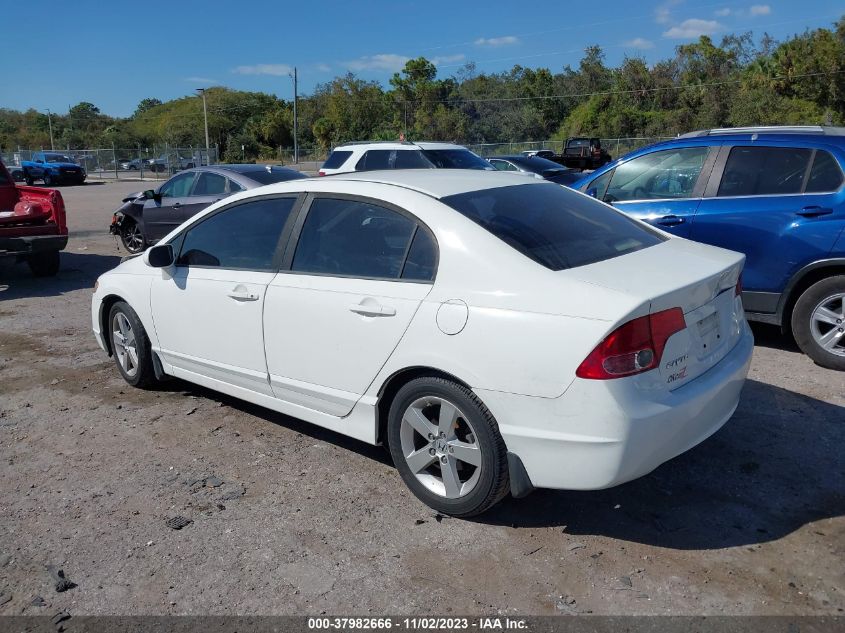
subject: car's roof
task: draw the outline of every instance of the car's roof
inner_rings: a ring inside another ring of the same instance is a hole
[[[406,170],[388,170],[345,173],[331,176],[330,182],[346,181],[355,182],[368,182],[396,186],[416,191],[438,199],[449,196],[472,191],[524,184],[543,184],[538,180],[530,179],[511,173],[482,170],[450,169],[410,169]],[[326,183],[329,178],[318,180]]]
[[[353,142],[335,146],[335,150],[365,149],[374,148],[381,149],[416,150],[423,149],[427,150],[442,149],[453,149],[466,150],[464,146],[452,143],[428,141],[413,142],[405,141],[367,141],[363,142]]]
[[[461,145],[445,142],[437,142],[421,141],[421,142],[414,143],[423,149],[429,150],[444,149],[449,149],[466,150],[467,148]]]

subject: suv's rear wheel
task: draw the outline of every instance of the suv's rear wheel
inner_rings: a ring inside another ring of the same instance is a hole
[[[139,226],[136,222],[126,219],[123,224],[120,231],[121,241],[125,249],[130,253],[135,254],[141,252],[145,249],[146,245],[145,239]]]
[[[109,313],[108,324],[108,334],[111,340],[111,346],[118,369],[127,383],[133,386],[146,389],[156,383],[150,344],[144,328],[133,309],[126,302],[118,301],[112,307]]]
[[[793,335],[801,350],[819,365],[827,368],[845,371],[845,275],[837,275],[822,280],[809,287],[799,298],[793,311],[791,324]]]
[[[419,499],[434,509],[449,515],[464,517],[484,512],[506,495],[509,485],[506,449],[495,420],[490,412],[472,391],[456,383],[441,378],[426,377],[413,380],[399,390],[391,405],[388,422],[388,442],[393,461],[405,483]]]
[[[37,277],[48,277],[57,275],[60,265],[60,256],[59,251],[46,251],[30,255],[27,259],[28,265],[33,275]]]

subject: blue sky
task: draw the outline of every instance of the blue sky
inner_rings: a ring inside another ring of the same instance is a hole
[[[599,44],[605,49],[608,64],[615,65],[626,55],[643,57],[650,63],[671,55],[676,46],[708,33],[718,40],[724,34],[752,30],[756,37],[767,31],[779,40],[807,29],[831,25],[844,11],[841,0],[753,0],[741,2],[711,2],[700,0],[523,2],[490,0],[482,2],[320,0],[316,2],[188,0],[99,1],[78,0],[71,2],[48,2],[49,10],[35,17],[25,1],[5,8],[4,15],[16,21],[4,28],[4,62],[0,69],[0,107],[62,112],[80,101],[93,101],[105,113],[121,116],[130,115],[141,98],[156,97],[165,100],[193,93],[194,88],[215,85],[270,92],[288,100],[293,95],[289,70],[297,65],[302,93],[309,93],[316,85],[348,71],[386,84],[391,74],[402,67],[407,58],[423,55],[437,63],[440,77],[454,74],[465,62],[474,61],[479,72],[497,72],[518,65],[559,70],[567,64],[576,66],[586,45]]]

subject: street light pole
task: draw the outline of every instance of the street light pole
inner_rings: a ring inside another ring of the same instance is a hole
[[[294,89],[293,110],[293,130],[294,152],[294,164],[298,164],[298,129],[297,106],[297,86],[298,82],[297,73],[297,68],[294,67],[292,76]]]
[[[208,153],[210,145],[208,126],[207,108],[206,99],[206,89],[201,88],[196,90],[201,94],[203,102],[204,121],[205,141],[206,152]]]
[[[48,108],[47,110],[48,118],[48,122],[50,138],[51,150],[54,150],[54,145],[52,127],[51,116],[51,112]]]

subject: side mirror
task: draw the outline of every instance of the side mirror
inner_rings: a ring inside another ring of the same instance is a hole
[[[175,258],[173,249],[171,244],[164,244],[150,247],[144,254],[144,261],[148,266],[156,268],[166,268],[172,266]]]
[[[592,197],[597,198],[597,188],[595,187],[590,187],[586,192],[586,194]]]
[[[155,192],[155,191],[151,189],[149,190],[144,190],[143,195],[144,199],[151,200],[156,200],[156,201],[160,200],[160,195]]]

